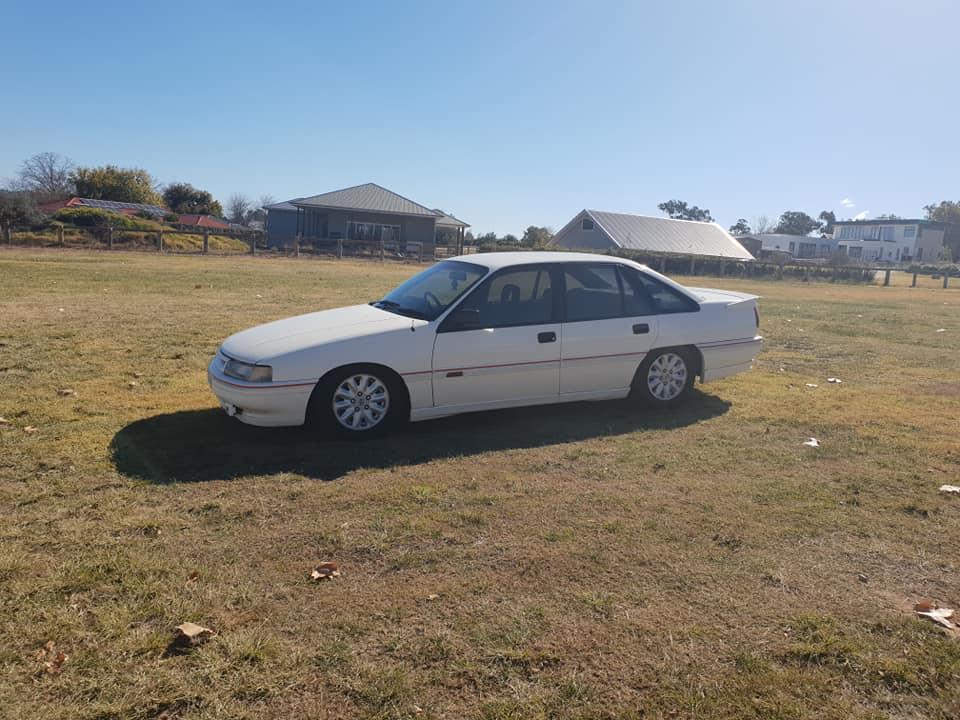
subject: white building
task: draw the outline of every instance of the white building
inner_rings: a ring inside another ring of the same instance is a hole
[[[806,236],[771,233],[757,233],[742,236],[741,240],[748,238],[759,244],[760,250],[769,253],[781,252],[790,254],[795,257],[807,259],[816,258],[828,258],[838,250],[837,242],[828,236]]]
[[[834,237],[838,244],[838,250],[852,258],[865,261],[900,262],[935,262],[940,259],[948,226],[942,223],[925,220],[907,219],[885,219],[883,220],[839,221],[834,225]]]

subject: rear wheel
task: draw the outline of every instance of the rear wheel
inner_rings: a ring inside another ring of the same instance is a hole
[[[381,435],[399,422],[406,412],[406,396],[396,377],[384,368],[375,366],[353,366],[334,371],[318,385],[311,400],[311,417],[324,430],[331,431],[343,438],[360,439]]]
[[[633,382],[632,394],[649,405],[664,407],[676,404],[683,400],[694,383],[694,367],[688,352],[680,348],[651,351],[640,366]]]

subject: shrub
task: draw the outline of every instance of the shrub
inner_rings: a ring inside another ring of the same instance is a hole
[[[153,230],[159,228],[156,222],[128,216],[120,213],[116,213],[97,208],[78,207],[62,208],[53,215],[54,219],[69,224],[82,227],[106,227],[111,226],[115,228],[129,230]]]

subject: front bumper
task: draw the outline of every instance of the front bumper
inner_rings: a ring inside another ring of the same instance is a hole
[[[292,382],[248,383],[225,376],[222,371],[226,359],[219,352],[211,361],[208,367],[208,383],[223,409],[230,415],[247,424],[258,426],[295,426],[304,424],[310,396],[316,384],[315,380]]]

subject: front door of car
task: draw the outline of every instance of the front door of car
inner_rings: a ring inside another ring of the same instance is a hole
[[[658,318],[644,289],[629,281],[616,264],[570,263],[564,266],[565,318],[563,330],[561,380],[561,394],[604,392],[628,389],[640,364],[655,341],[659,331]]]
[[[559,391],[561,345],[559,315],[559,300],[556,292],[558,267],[549,265],[528,265],[509,268],[494,273],[469,294],[438,328],[433,351],[433,385],[435,406],[487,406],[534,403],[546,399],[555,399]]]

